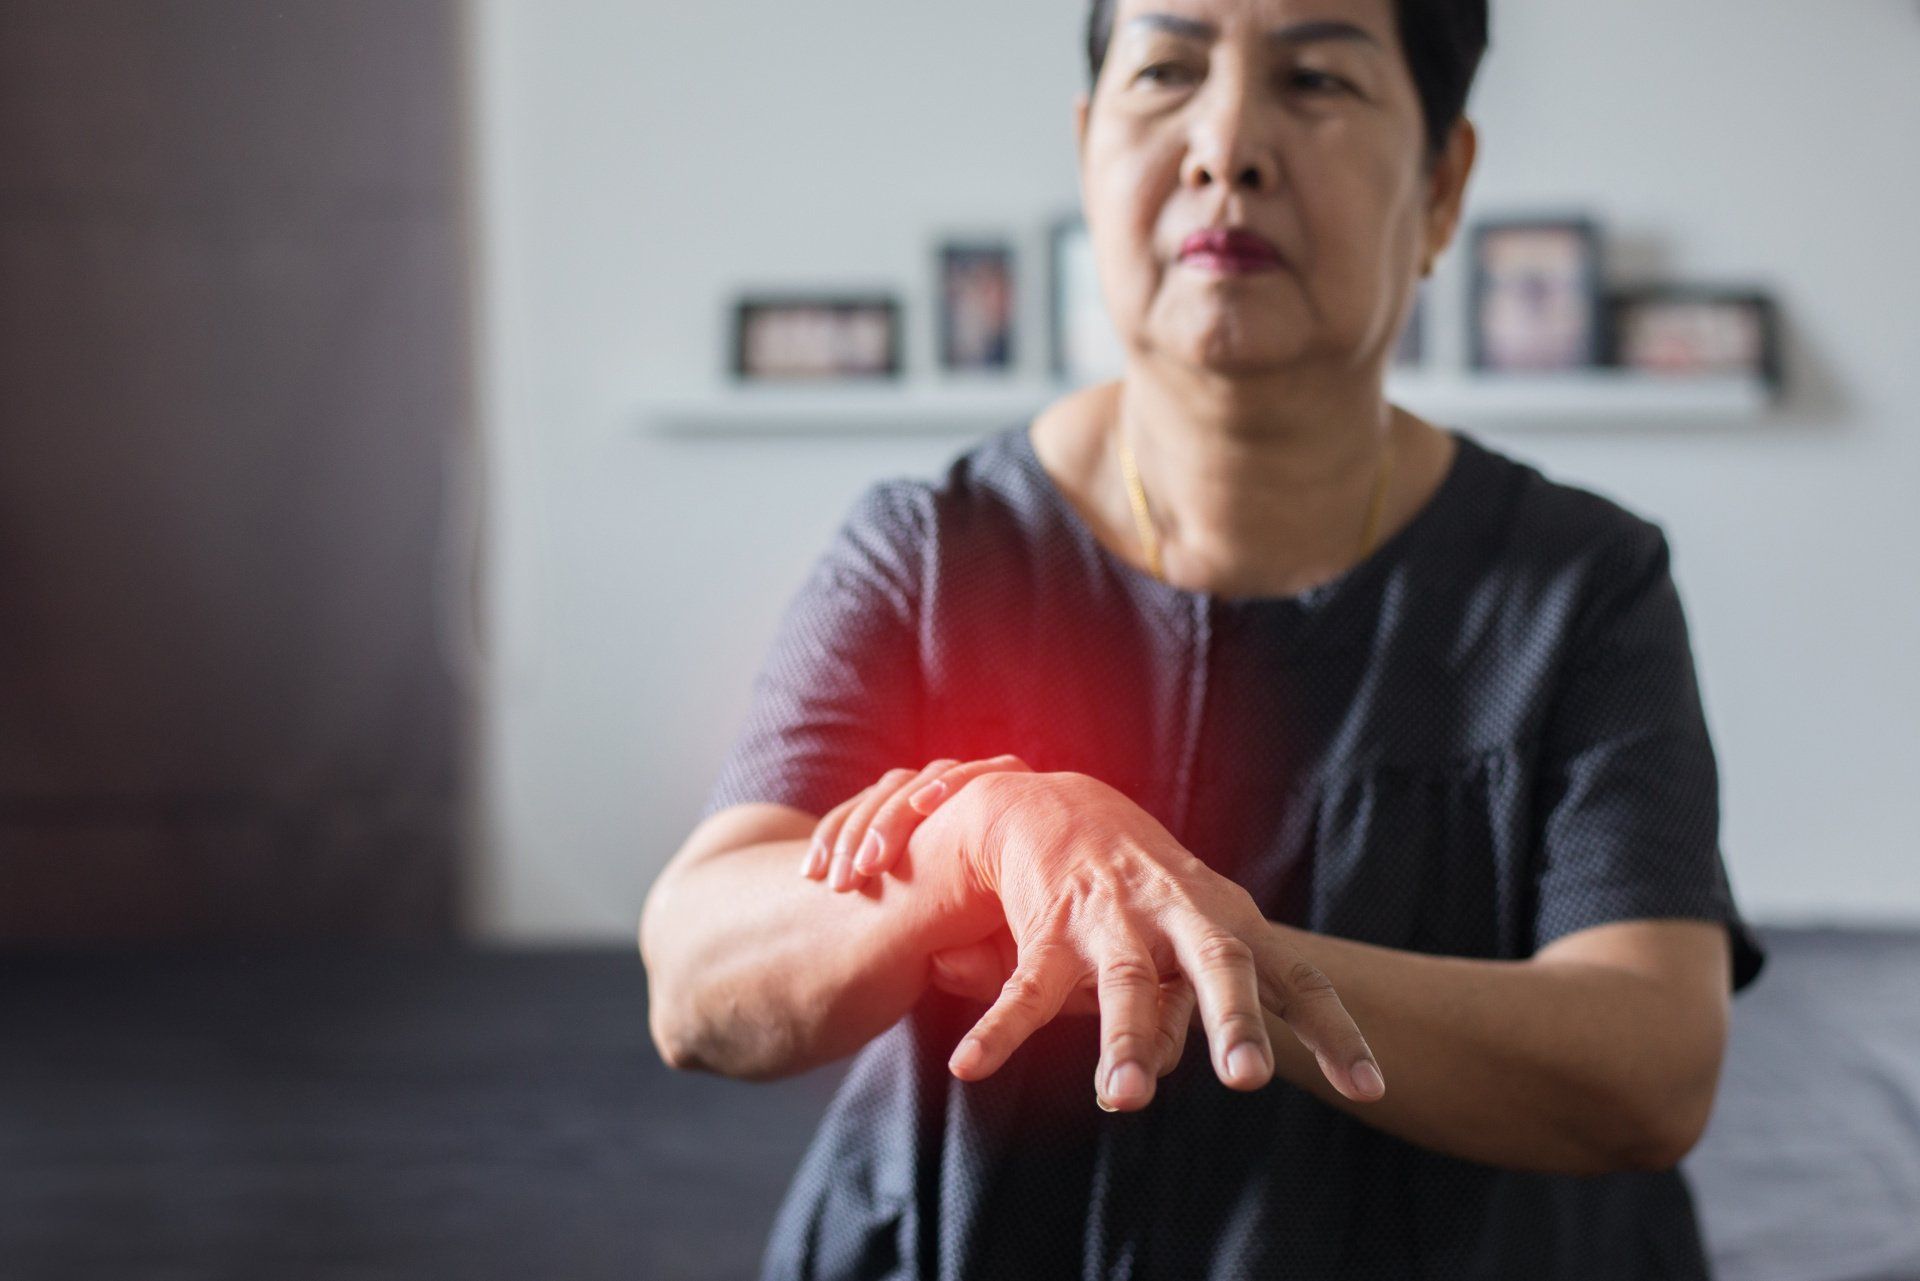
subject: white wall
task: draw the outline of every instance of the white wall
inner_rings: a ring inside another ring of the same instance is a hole
[[[1037,252],[1045,220],[1077,204],[1068,104],[1081,74],[1079,0],[980,0],[964,5],[832,0],[801,6],[721,0],[475,0],[473,34],[483,296],[482,386],[494,468],[486,844],[477,926],[495,939],[631,938],[645,887],[688,830],[746,705],[748,686],[781,608],[856,490],[877,475],[930,474],[969,442],[960,437],[701,441],[648,439],[635,420],[642,399],[709,380],[722,368],[726,298],[747,285],[875,285],[905,293],[916,372],[930,368],[928,244],[942,229],[1007,226]],[[1624,273],[1757,283],[1775,291],[1787,323],[1795,405],[1775,422],[1710,430],[1503,433],[1464,425],[1554,475],[1596,488],[1663,523],[1671,536],[1724,780],[1724,841],[1742,905],[1762,919],[1920,919],[1920,361],[1915,286],[1920,280],[1920,11],[1892,0],[1810,5],[1794,0],[1495,0],[1494,43],[1470,108],[1483,139],[1469,210],[1584,204],[1604,222]]]

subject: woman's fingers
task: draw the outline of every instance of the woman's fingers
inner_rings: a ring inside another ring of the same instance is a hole
[[[907,800],[913,809],[924,817],[959,790],[970,779],[984,773],[1014,771],[1033,772],[1026,762],[1013,753],[995,757],[963,763],[952,763],[936,777],[921,784],[907,792]]]
[[[864,789],[831,809],[816,825],[810,845],[802,863],[802,875],[814,879],[819,879],[827,874],[834,845],[847,817],[871,789]]]
[[[1195,990],[1182,974],[1162,980],[1160,987],[1158,1062],[1157,1076],[1163,1077],[1173,1070],[1182,1059],[1189,1029],[1196,1006]]]
[[[945,774],[960,763],[950,758],[942,758],[929,763],[911,777],[892,789],[876,809],[870,822],[867,837],[856,837],[853,871],[863,876],[877,875],[891,867],[925,813],[911,808],[907,803],[908,798],[922,785]]]
[[[918,823],[972,778],[989,772],[1033,771],[1018,755],[1004,755],[963,763],[951,758],[936,759],[916,771],[903,768],[888,771],[879,781],[834,808],[818,823],[801,865],[801,875],[826,880],[838,892],[856,887],[864,877],[879,874],[894,865]]]
[[[1384,1095],[1384,1078],[1365,1039],[1330,982],[1319,969],[1293,949],[1277,942],[1259,958],[1260,984],[1265,1006],[1285,1022],[1297,1038],[1314,1054],[1323,1074],[1338,1092],[1355,1101],[1372,1102]]]
[[[845,890],[854,883],[853,863],[857,842],[863,843],[870,838],[869,827],[872,816],[886,799],[903,784],[916,776],[916,771],[902,767],[886,771],[878,782],[861,795],[836,836],[827,883],[835,890]]]
[[[949,1070],[965,1081],[979,1080],[997,1071],[1025,1039],[1055,1016],[1078,980],[1075,952],[1062,942],[1044,941],[1029,946],[1008,978],[997,999],[959,1044],[949,1061]]]
[[[1244,939],[1197,911],[1183,912],[1172,920],[1168,932],[1180,964],[1194,987],[1216,1072],[1222,1082],[1235,1089],[1252,1090],[1266,1085],[1272,1077],[1274,1063],[1253,949]]]
[[[1150,954],[1137,937],[1125,936],[1113,941],[1100,958],[1098,969],[1102,1051],[1095,1078],[1096,1101],[1105,1111],[1136,1110],[1151,1101],[1160,1053],[1160,974]]]

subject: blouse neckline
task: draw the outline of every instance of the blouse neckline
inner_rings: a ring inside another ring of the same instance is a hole
[[[1382,573],[1411,547],[1457,503],[1466,483],[1470,453],[1477,458],[1480,446],[1467,432],[1453,427],[1443,428],[1458,444],[1442,483],[1406,524],[1378,543],[1369,555],[1331,579],[1289,595],[1237,596],[1178,587],[1154,576],[1117,554],[1099,539],[1041,462],[1032,443],[1030,421],[1010,429],[1017,457],[1028,470],[1063,524],[1116,575],[1136,590],[1183,611],[1314,613]]]

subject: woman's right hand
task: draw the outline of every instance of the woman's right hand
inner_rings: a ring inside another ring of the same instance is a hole
[[[834,807],[818,822],[801,866],[801,874],[816,880],[824,876],[835,891],[857,889],[868,876],[879,875],[894,863],[916,826],[942,802],[957,793],[969,780],[989,773],[1005,771],[1033,772],[1018,755],[1005,754],[962,763],[952,758],[935,759],[917,771],[903,767],[889,770],[875,783]]]

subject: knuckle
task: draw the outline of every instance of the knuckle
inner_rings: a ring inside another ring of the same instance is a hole
[[[1283,1019],[1289,1019],[1306,1008],[1324,1004],[1340,1005],[1338,996],[1330,980],[1312,964],[1302,959],[1296,959],[1288,964],[1283,973],[1281,997],[1276,1013]]]
[[[1006,1003],[1019,1009],[1031,1011],[1039,1009],[1047,996],[1045,986],[1037,974],[1030,970],[1022,969],[1016,971],[1008,977],[1003,990]]]
[[[1254,959],[1252,949],[1246,941],[1231,933],[1211,933],[1201,940],[1196,950],[1202,966],[1210,971],[1231,969],[1250,965]]]
[[[1160,1052],[1163,1038],[1160,1034],[1133,1030],[1118,1030],[1104,1037],[1106,1056],[1109,1063],[1117,1063],[1126,1061],[1149,1062]]]
[[[1019,782],[1018,775],[1004,771],[986,771],[967,769],[957,781],[964,783],[960,795],[971,794],[974,803],[985,808],[987,812],[997,817],[1011,815],[1018,805],[1017,789],[1011,785]]]
[[[1253,1012],[1239,1009],[1225,1011],[1219,1018],[1215,1033],[1225,1038],[1225,1043],[1231,1045],[1243,1040],[1257,1040],[1264,1029],[1264,1020]]]
[[[1157,986],[1159,976],[1156,969],[1144,957],[1129,955],[1110,957],[1100,965],[1099,980],[1102,987],[1115,987],[1139,985]]]
[[[1288,992],[1294,999],[1303,1000],[1324,999],[1335,995],[1332,983],[1316,966],[1303,958],[1295,958],[1286,967],[1282,979]]]

